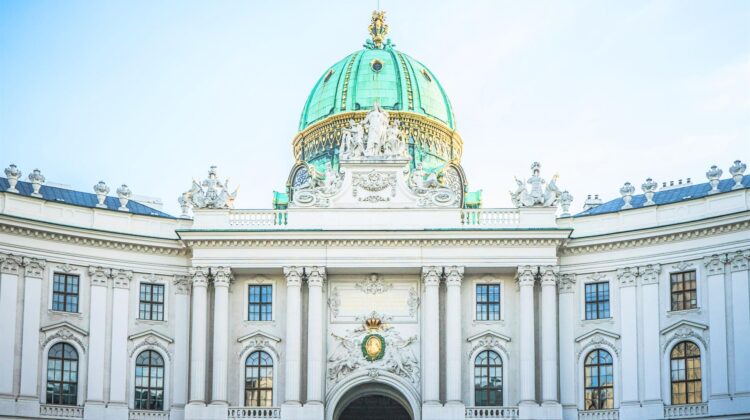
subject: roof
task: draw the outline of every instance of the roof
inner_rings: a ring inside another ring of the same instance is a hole
[[[418,113],[439,121],[446,125],[451,129],[455,129],[454,115],[448,98],[434,74],[420,62],[386,44],[384,48],[365,48],[349,55],[326,69],[310,93],[302,112],[299,127],[300,132],[314,123],[336,114],[347,112],[372,109],[375,102],[379,102],[383,109]]]
[[[84,207],[95,208],[98,201],[96,194],[83,192],[57,187],[42,185],[40,191],[44,200],[64,203]],[[130,199],[127,204],[127,207],[132,214],[170,218],[175,218],[175,217],[163,212]],[[31,183],[19,180],[16,185],[19,195],[30,197],[33,191]],[[118,211],[120,204],[118,197],[107,196],[104,203],[108,210]],[[5,192],[10,186],[7,178],[0,177],[0,191]]]
[[[653,199],[656,205],[664,205],[708,196],[711,189],[710,183],[705,183],[697,184],[655,192]],[[576,217],[595,215],[610,213],[621,211],[625,201],[620,197],[574,215]],[[633,209],[643,208],[646,201],[645,194],[632,195],[631,205]],[[722,192],[729,192],[735,184],[734,179],[728,178],[720,181],[717,188]],[[742,184],[746,188],[750,187],[750,174],[743,177]]]

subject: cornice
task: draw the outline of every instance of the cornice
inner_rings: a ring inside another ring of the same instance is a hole
[[[476,247],[480,246],[491,247],[526,247],[530,246],[547,247],[556,247],[562,243],[564,239],[199,239],[182,239],[189,247],[212,248],[240,247],[259,248],[300,247],[343,247],[347,248],[356,247],[368,248],[373,247]]]

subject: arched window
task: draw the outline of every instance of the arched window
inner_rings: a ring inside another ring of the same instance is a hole
[[[47,375],[46,400],[46,404],[77,405],[78,361],[78,354],[74,347],[67,343],[57,343],[51,347],[48,354]]]
[[[503,404],[502,391],[502,360],[496,352],[487,350],[481,352],[475,359],[474,371],[475,387],[475,406],[500,406]]]
[[[586,410],[593,410],[610,409],[614,408],[613,387],[613,360],[610,354],[606,350],[596,349],[589,353],[586,357],[584,364],[584,397],[585,401],[584,406]]]
[[[140,353],[136,358],[135,375],[135,409],[142,410],[163,410],[164,396],[164,361],[162,357],[158,352],[151,350],[147,350]]]
[[[670,356],[671,368],[672,404],[687,404],[700,403],[702,399],[701,369],[700,350],[697,345],[688,341],[678,343],[673,349]]]
[[[263,407],[272,406],[273,402],[273,359],[265,352],[261,351],[257,351],[250,354],[247,358],[245,364],[245,406],[252,407]]]

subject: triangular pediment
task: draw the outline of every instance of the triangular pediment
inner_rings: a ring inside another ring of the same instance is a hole
[[[467,338],[467,342],[472,342],[479,339],[487,337],[495,338],[506,342],[510,342],[511,338],[502,334],[490,330],[486,330],[486,331],[479,333]]]
[[[174,342],[174,340],[165,335],[158,332],[150,329],[139,333],[134,334],[128,337],[129,340],[137,340],[146,337],[151,336],[170,344]]]
[[[40,328],[40,332],[45,332],[54,331],[59,329],[66,328],[72,331],[81,336],[88,336],[88,333],[84,330],[66,321],[61,322],[57,323],[47,326]]]
[[[694,329],[703,330],[709,329],[707,325],[696,322],[685,320],[681,320],[663,329],[660,333],[664,335],[676,330],[682,327],[686,327]]]
[[[238,342],[241,343],[254,338],[263,338],[277,343],[281,341],[281,338],[275,336],[264,332],[259,330],[250,333],[237,339]]]
[[[615,333],[597,328],[584,334],[580,336],[575,339],[576,342],[580,342],[594,336],[599,335],[605,336],[615,340],[620,339],[620,335]]]

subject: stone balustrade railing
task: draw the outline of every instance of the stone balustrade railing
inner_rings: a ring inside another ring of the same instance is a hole
[[[517,407],[466,407],[465,412],[465,419],[517,419],[519,414]]]
[[[283,228],[287,226],[288,222],[288,212],[285,210],[234,210],[229,213],[229,225],[233,228]]]
[[[164,411],[146,410],[129,410],[128,420],[150,420],[169,419],[169,412]]]
[[[664,405],[664,418],[680,418],[701,417],[709,414],[708,405],[707,403],[703,403],[699,404],[677,405]]]
[[[40,416],[44,417],[65,418],[83,418],[84,412],[84,408],[81,406],[50,405],[44,404],[43,403],[40,407]]]
[[[492,227],[496,226],[513,227],[520,225],[520,211],[517,209],[462,209],[460,215],[462,226],[485,226]]]
[[[228,411],[228,419],[272,419],[281,418],[281,409],[277,407],[230,407]]]
[[[605,410],[583,410],[578,412],[578,420],[619,420],[619,410],[615,409],[607,409]]]

